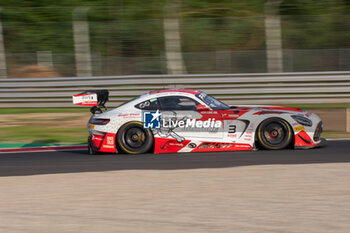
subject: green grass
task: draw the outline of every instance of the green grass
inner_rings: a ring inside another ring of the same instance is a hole
[[[87,129],[83,127],[81,128],[60,128],[38,127],[22,127],[17,126],[13,127],[0,127],[0,143],[7,143],[11,142],[24,143],[86,143],[88,134]]]
[[[350,138],[350,133],[344,132],[327,131],[323,132],[321,136],[325,138],[332,139],[333,139]]]

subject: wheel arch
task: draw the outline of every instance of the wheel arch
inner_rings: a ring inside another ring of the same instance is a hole
[[[133,121],[128,121],[124,123],[120,126],[116,132],[115,143],[116,147],[119,152],[120,152],[124,151],[120,148],[118,141],[118,135],[121,129],[129,124],[138,124],[142,126],[143,126],[143,123],[141,121],[135,120],[131,120]],[[148,129],[145,130],[149,130],[153,138],[153,143],[149,152],[154,153],[155,143],[155,139],[153,131],[154,130]],[[125,151],[125,148],[124,149]]]

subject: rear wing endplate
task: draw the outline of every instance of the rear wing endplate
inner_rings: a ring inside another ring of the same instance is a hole
[[[90,110],[93,114],[98,113],[102,113],[102,109],[103,107],[106,111],[105,103],[109,100],[109,91],[107,90],[91,90],[76,94],[78,95],[73,95],[73,104],[77,105],[90,106],[92,106]]]

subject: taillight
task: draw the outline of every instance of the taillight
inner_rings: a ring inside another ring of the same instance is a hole
[[[96,118],[91,118],[89,122],[90,124],[99,125],[105,125],[110,122],[110,119]]]

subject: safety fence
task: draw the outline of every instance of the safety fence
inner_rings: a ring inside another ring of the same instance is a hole
[[[188,88],[201,90],[229,104],[297,104],[320,103],[350,103],[350,72],[301,72],[299,73],[264,73],[242,74],[174,75],[139,75],[117,76],[83,77],[39,78],[18,78],[0,79],[0,107],[73,107],[71,96],[85,90],[106,89],[110,90],[110,100],[106,106],[116,106],[130,99],[152,90],[157,90],[167,88]]]

